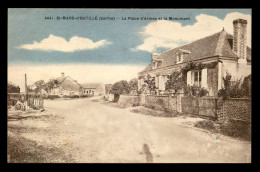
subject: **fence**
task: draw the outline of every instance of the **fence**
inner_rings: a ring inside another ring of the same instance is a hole
[[[182,112],[185,113],[200,116],[211,118],[217,118],[217,99],[214,97],[194,97],[189,96],[185,97],[182,97],[181,102],[182,100]]]
[[[227,119],[235,119],[247,121],[251,121],[251,99],[228,99],[220,101],[215,97],[211,97],[207,96],[205,97],[201,97],[183,96],[183,94],[177,94],[177,96],[163,95],[157,96],[159,95],[147,95],[141,94],[139,100],[141,105],[144,105],[148,107],[153,109],[160,110],[170,109],[175,111],[207,118],[220,120]]]
[[[8,97],[8,106],[14,106],[18,101],[21,102],[21,109],[24,110],[28,110],[29,108],[38,109],[43,109],[44,107],[44,99],[41,97],[37,95],[29,95],[16,93],[10,94],[9,92]]]

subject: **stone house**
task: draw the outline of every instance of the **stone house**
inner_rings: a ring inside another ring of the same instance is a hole
[[[63,73],[61,73],[61,76],[57,78],[54,79],[56,79],[60,82],[59,83],[56,87],[51,90],[49,94],[52,95],[57,95],[61,97],[65,96],[63,95],[70,96],[76,95],[81,96],[82,94],[82,87],[77,81],[72,79],[71,77],[67,76],[65,78],[65,74]]]
[[[101,83],[83,83],[82,85],[81,83],[82,89],[82,94],[85,95],[94,95],[92,96],[101,95],[105,95],[105,85],[104,85]]]
[[[149,75],[155,78],[155,84],[157,88],[157,93],[159,94],[165,92],[165,84],[167,80],[167,76],[173,72],[181,69],[191,62],[203,64],[205,67],[200,70],[191,70],[187,72],[187,85],[197,85],[206,88],[209,92],[209,96],[215,96],[219,90],[223,87],[223,78],[227,72],[231,74],[233,79],[238,79],[251,74],[251,49],[247,45],[246,33],[247,21],[242,19],[233,20],[233,35],[227,33],[224,29],[219,32],[209,36],[176,48],[171,49],[160,54],[154,53],[152,55],[152,61],[144,70],[138,73],[138,89],[139,91],[144,83],[144,77]]]

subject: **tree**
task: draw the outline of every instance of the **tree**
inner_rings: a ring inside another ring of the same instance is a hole
[[[110,92],[113,94],[129,94],[130,92],[130,90],[128,82],[126,80],[122,80],[120,81],[115,83],[112,87]]]
[[[16,84],[14,84],[10,82],[8,82],[8,93],[20,93],[20,87],[15,85]]]
[[[155,84],[155,77],[150,77],[152,76],[148,74],[144,79],[145,86],[144,84],[142,87],[143,90],[144,88],[144,87],[150,91],[155,91],[157,88]]]
[[[223,77],[224,87],[218,91],[218,96],[224,98],[222,99],[231,98],[235,98],[250,97],[251,95],[251,75],[248,75],[248,76],[244,78],[243,83],[241,81],[243,80],[239,79],[233,81],[231,80],[232,78],[231,74],[227,73],[225,77]]]
[[[50,79],[45,85],[45,89],[48,93],[49,91],[50,90],[58,86],[60,83],[57,79]]]
[[[129,86],[130,90],[134,90],[137,91],[138,89],[138,82],[137,78],[135,78],[129,81]]]
[[[251,74],[245,77],[241,86],[243,94],[245,97],[251,97]]]
[[[120,94],[129,94],[130,92],[130,90],[128,82],[126,80],[122,80],[120,81],[115,83],[112,87],[110,93],[114,94],[114,102],[118,102],[119,98],[120,98]]]
[[[177,93],[177,91],[185,87],[186,83],[186,80],[185,80],[181,71],[174,71],[169,77],[168,75],[168,79],[165,86],[166,91],[172,90],[176,91],[174,92]]]
[[[45,80],[40,80],[38,81],[37,81],[33,84],[37,87],[34,89],[35,94],[36,93],[40,91],[42,90],[40,89],[46,89],[46,85],[44,81]]]

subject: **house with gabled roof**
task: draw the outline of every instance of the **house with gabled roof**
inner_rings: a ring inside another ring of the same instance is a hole
[[[101,83],[83,83],[82,85],[81,83],[83,95],[94,95],[92,96],[99,95],[105,95],[105,86]]]
[[[247,25],[247,21],[242,19],[233,20],[233,35],[226,32],[224,28],[219,32],[209,36],[176,48],[171,49],[160,54],[153,53],[151,63],[142,71],[138,73],[138,90],[140,90],[144,83],[144,79],[148,74],[155,78],[155,85],[157,88],[157,94],[163,93],[165,90],[165,84],[167,80],[167,76],[173,72],[184,68],[189,63],[194,62],[192,63],[202,64],[207,67],[202,68],[199,70],[189,70],[187,73],[187,85],[197,85],[206,88],[209,92],[209,96],[215,96],[219,90],[223,87],[223,78],[228,71],[233,77],[233,79],[238,79],[251,74],[251,49],[247,45],[246,31]]]
[[[81,96],[82,94],[82,86],[75,80],[68,76],[64,76],[66,75],[62,72],[60,77],[56,78],[55,79],[59,81],[59,84],[52,89],[49,94],[52,95],[57,95],[61,97],[65,96],[64,95],[68,96],[72,96],[76,95]]]

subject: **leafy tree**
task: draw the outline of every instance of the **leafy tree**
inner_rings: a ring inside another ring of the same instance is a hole
[[[40,89],[44,89],[45,90],[46,89],[46,85],[44,81],[45,80],[40,80],[38,81],[37,81],[33,84],[37,87],[34,89],[35,94],[36,93],[40,91],[42,90]]]
[[[144,79],[144,83],[147,84],[142,86],[142,87],[146,87],[149,91],[156,91],[154,90],[158,87],[155,86],[155,77],[150,77],[152,76],[148,74]]]
[[[122,80],[120,81],[115,83],[112,87],[110,93],[115,94],[129,94],[130,92],[130,90],[128,82],[126,80]]]
[[[244,78],[243,83],[242,84],[241,79],[235,80],[236,81],[231,81],[232,77],[231,74],[227,73],[225,77],[223,77],[224,87],[218,91],[218,96],[224,98],[222,99],[231,98],[235,98],[250,97],[251,95],[251,75],[248,76]]]
[[[241,86],[243,94],[245,97],[251,97],[251,74],[245,77]]]
[[[110,93],[114,94],[114,102],[118,102],[119,98],[120,98],[120,94],[129,94],[130,92],[130,90],[128,82],[126,80],[122,80],[120,81],[115,83],[112,87]]]
[[[172,89],[176,92],[175,93],[179,90],[185,87],[186,83],[186,81],[182,72],[180,71],[174,71],[169,77],[168,75],[168,79],[165,85],[166,92],[167,91],[168,91]]]
[[[130,79],[129,84],[130,90],[136,90],[137,92],[138,88],[138,80],[136,78],[131,80]]]
[[[48,91],[58,86],[60,83],[57,79],[50,79],[45,85],[45,87],[44,87],[47,92],[50,92]]]
[[[16,84],[14,84],[10,82],[8,82],[8,93],[20,93],[20,87],[15,85]]]

